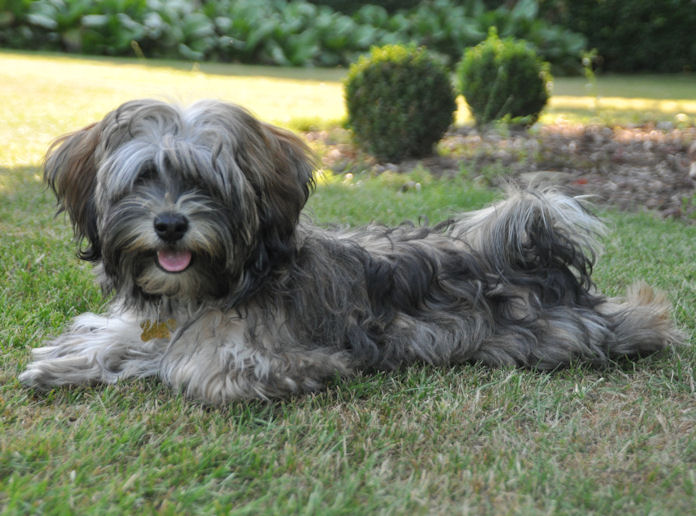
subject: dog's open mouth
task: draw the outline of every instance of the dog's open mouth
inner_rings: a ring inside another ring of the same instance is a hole
[[[156,259],[158,266],[166,272],[175,273],[182,272],[190,266],[192,259],[192,253],[187,250],[179,251],[166,249],[157,251]]]

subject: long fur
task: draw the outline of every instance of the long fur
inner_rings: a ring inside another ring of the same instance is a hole
[[[605,299],[593,286],[591,274],[604,226],[577,200],[553,191],[512,191],[504,201],[432,227],[399,226],[337,231],[319,228],[299,216],[313,185],[313,164],[307,147],[294,135],[260,122],[238,106],[205,100],[187,109],[152,100],[127,102],[94,125],[61,138],[46,155],[45,178],[72,219],[82,258],[95,263],[103,290],[113,298],[107,315],[85,314],[77,317],[67,332],[34,352],[34,358],[20,378],[26,385],[42,389],[64,384],[109,383],[128,377],[156,376],[188,396],[212,404],[238,399],[282,397],[321,388],[330,379],[363,370],[392,369],[417,361],[440,365],[478,361],[492,366],[515,365],[551,370],[577,359],[599,366],[616,357],[644,355],[681,341],[681,334],[672,323],[666,298],[644,285],[633,286],[624,299]],[[173,273],[159,257],[162,252],[174,253],[188,266]],[[161,219],[184,221],[176,238],[156,228]],[[146,328],[157,327],[153,337]]]

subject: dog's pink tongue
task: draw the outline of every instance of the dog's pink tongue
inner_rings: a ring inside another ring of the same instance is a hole
[[[181,251],[161,250],[157,252],[157,259],[159,264],[165,271],[172,272],[180,272],[186,269],[190,264],[192,256],[190,251]]]

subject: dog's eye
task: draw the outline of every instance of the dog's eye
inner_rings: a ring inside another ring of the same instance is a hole
[[[158,173],[154,166],[145,166],[142,170],[138,175],[134,184],[136,186],[144,184],[149,183],[157,179]]]

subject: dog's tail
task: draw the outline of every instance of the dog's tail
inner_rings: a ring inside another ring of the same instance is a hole
[[[671,319],[669,303],[663,295],[644,284],[630,287],[626,298],[608,300],[599,294],[593,284],[591,275],[600,247],[600,239],[606,232],[605,226],[585,206],[582,199],[570,197],[553,190],[529,191],[511,191],[507,199],[489,208],[461,216],[451,227],[452,235],[462,239],[487,267],[489,297],[497,299],[501,306],[516,307],[502,312],[515,313],[515,323],[527,327],[537,336],[536,347],[520,361],[544,368],[551,368],[566,363],[574,357],[581,357],[595,363],[602,363],[612,357],[646,354],[683,341],[683,337]]]
[[[601,221],[588,211],[581,198],[575,198],[548,189],[544,190],[510,190],[505,200],[481,210],[465,214],[455,222],[452,228],[453,236],[460,238],[491,267],[493,273],[502,278],[510,278],[510,272],[518,273],[522,272],[547,274],[553,271],[568,270],[585,289],[591,286],[590,275],[600,249],[600,242],[606,231]]]

